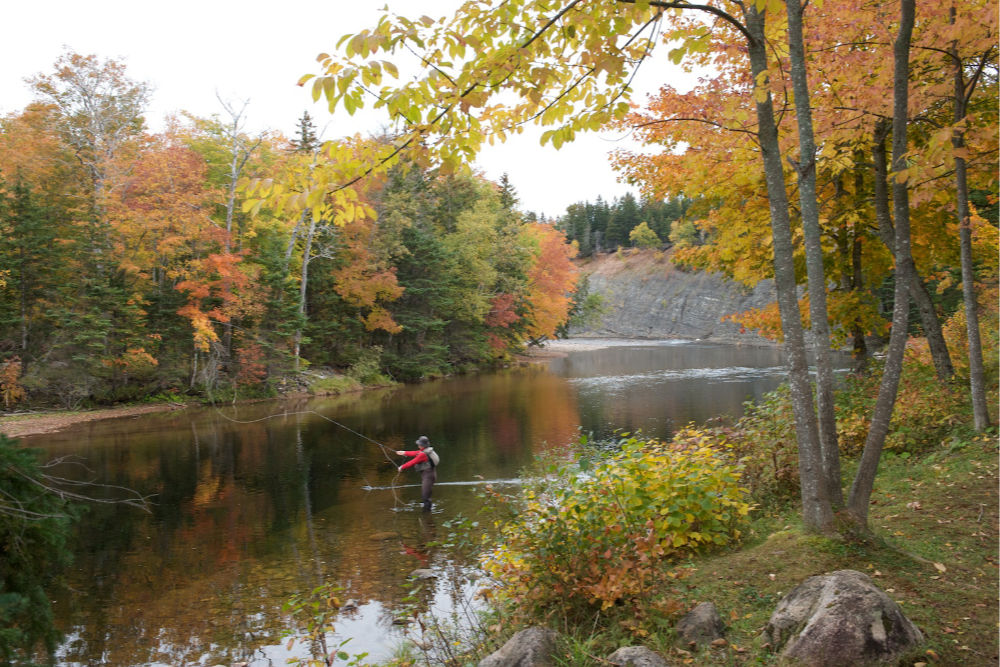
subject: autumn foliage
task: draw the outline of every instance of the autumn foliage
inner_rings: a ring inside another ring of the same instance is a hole
[[[740,482],[741,467],[710,447],[665,443],[628,438],[620,443],[621,449],[580,470],[575,464],[552,469],[547,477],[512,501],[516,516],[499,524],[499,537],[483,558],[484,566],[501,584],[492,594],[510,610],[520,614],[553,615],[581,618],[616,605],[639,608],[652,591],[669,590],[669,581],[681,574],[680,560],[739,539],[739,527],[751,510]]]
[[[477,176],[443,172],[416,156],[367,175],[353,187],[337,187],[361,173],[387,148],[384,140],[356,137],[319,146],[307,116],[300,124],[303,136],[291,141],[272,132],[251,136],[242,129],[239,113],[226,106],[233,118],[174,118],[158,133],[147,132],[141,116],[149,89],[129,79],[121,63],[67,53],[53,74],[32,79],[39,101],[0,120],[0,353],[4,406],[9,408],[27,399],[55,400],[67,405],[190,393],[270,392],[270,386],[311,362],[348,370],[362,363],[373,377],[418,378],[494,363],[529,341],[551,336],[566,319],[575,280],[570,247],[551,225],[529,222],[500,198],[498,188]]]

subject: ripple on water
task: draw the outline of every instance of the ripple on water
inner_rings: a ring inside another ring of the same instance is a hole
[[[569,382],[583,389],[606,391],[614,391],[634,387],[638,384],[650,384],[668,381],[680,381],[692,379],[709,380],[721,382],[737,382],[784,374],[785,370],[783,366],[772,366],[770,367],[734,367],[712,368],[670,369],[631,374],[574,378],[567,379]]]

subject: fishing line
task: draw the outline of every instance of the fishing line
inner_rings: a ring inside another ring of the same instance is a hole
[[[250,420],[240,420],[229,417],[216,408],[215,409],[217,414],[228,421],[239,424],[249,424],[256,423],[279,417],[312,414],[338,426],[363,439],[378,446],[388,462],[396,468],[396,473],[389,487],[392,490],[396,506],[403,504],[397,493],[397,488],[401,488],[396,483],[401,474],[399,467],[387,452],[395,453],[395,450],[335,420],[313,410],[290,412],[269,415],[258,419]],[[367,479],[363,471],[360,472],[368,488],[374,488]]]

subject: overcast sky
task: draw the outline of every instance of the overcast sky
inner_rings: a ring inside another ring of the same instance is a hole
[[[308,109],[326,139],[376,129],[385,118],[351,118],[341,112],[331,118],[322,102],[313,104],[308,90],[294,85],[302,74],[316,71],[315,56],[322,51],[333,51],[338,37],[373,25],[386,1],[394,11],[414,18],[424,14],[437,18],[461,3],[456,0],[283,0],[275,3],[256,0],[174,0],[169,3],[148,3],[131,0],[42,0],[10,3],[5,9],[5,34],[0,43],[0,114],[20,111],[32,98],[24,77],[53,71],[53,65],[65,48],[78,53],[123,60],[132,79],[150,82],[155,90],[147,119],[152,130],[160,129],[164,115],[183,110],[205,117],[222,111],[215,94],[234,102],[248,99],[247,116],[250,128],[279,130],[290,137],[302,112]],[[606,153],[622,146],[621,137],[588,135],[558,151],[538,144],[537,136],[524,133],[503,146],[487,148],[476,165],[492,180],[507,172],[520,197],[522,208],[555,217],[573,202],[620,196],[629,189],[617,182]],[[667,80],[664,49],[654,66],[646,65],[635,82],[638,89],[648,92]]]

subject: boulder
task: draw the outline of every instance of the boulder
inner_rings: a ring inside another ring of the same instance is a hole
[[[713,602],[704,602],[699,604],[683,618],[678,623],[675,627],[679,637],[686,643],[707,644],[721,638],[725,630],[725,626]]]
[[[781,600],[764,630],[764,638],[788,661],[818,667],[852,666],[893,662],[904,652],[921,642],[923,638],[916,626],[904,616],[898,604],[892,600],[863,573],[851,570],[842,570],[827,574],[810,577]]]
[[[377,532],[370,535],[370,539],[373,541],[383,541],[399,537],[399,534],[397,532],[387,531]]]
[[[538,626],[534,626],[520,631],[513,636],[498,650],[478,663],[480,667],[553,667],[555,663],[553,656],[558,635],[554,630]]]
[[[410,578],[419,579],[421,580],[434,579],[438,578],[438,576],[433,570],[429,569],[415,569],[409,574]]]
[[[631,646],[619,648],[608,657],[606,660],[614,665],[625,667],[669,667],[669,665],[663,657],[650,649],[643,646]]]

